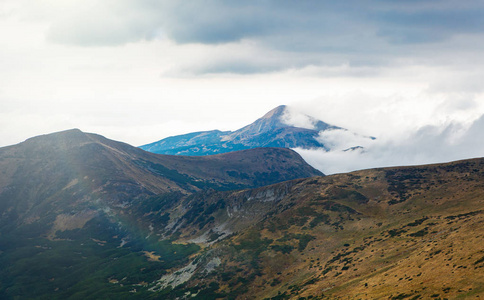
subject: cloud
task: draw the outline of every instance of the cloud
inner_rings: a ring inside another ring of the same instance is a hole
[[[241,74],[264,73],[290,69],[301,69],[311,66],[323,67],[347,65],[351,69],[368,66],[376,68],[401,61],[429,63],[447,52],[451,42],[458,37],[466,36],[465,41],[473,41],[484,33],[484,6],[480,1],[472,0],[463,2],[426,0],[422,1],[397,1],[380,0],[358,1],[257,1],[224,1],[218,0],[196,1],[163,1],[141,0],[96,1],[86,0],[57,11],[51,22],[47,35],[48,40],[55,43],[89,47],[96,46],[118,46],[134,42],[169,39],[179,45],[188,44],[200,44],[215,47],[228,44],[252,44],[253,53],[267,53],[262,59],[256,56],[240,58],[237,52],[229,52],[219,60],[215,59],[209,64],[192,66],[195,74],[212,73],[237,73]],[[459,52],[472,46],[461,42]],[[449,61],[443,56],[438,62]],[[344,74],[353,75],[351,70]],[[229,54],[234,54],[232,59],[228,58]],[[265,59],[269,62],[261,63]]]
[[[482,18],[483,6],[479,5],[471,7],[463,7],[458,4],[454,6],[445,8],[439,7],[440,3],[436,2],[434,6],[418,10],[414,9],[410,11],[400,10],[388,10],[378,11],[373,14],[379,25],[378,33],[388,39],[390,42],[399,44],[416,43],[430,43],[445,40],[457,34],[468,33],[481,33],[484,29],[484,19]]]
[[[88,0],[83,4],[80,3],[76,6],[68,7],[66,14],[54,16],[54,20],[47,33],[47,39],[52,42],[69,45],[86,46],[114,46],[146,40],[151,40],[156,38],[156,34],[161,25],[161,21],[152,12],[144,10],[129,3],[129,1],[120,1],[116,3],[112,1],[97,2]]]
[[[361,169],[392,166],[413,165],[437,163],[484,156],[484,114],[469,126],[459,123],[452,123],[445,126],[423,126],[404,139],[396,138],[377,139],[366,144],[364,149],[358,149],[351,151],[341,151],[341,147],[336,146],[336,150],[327,152],[314,150],[295,149],[306,161],[326,174],[341,173]],[[336,138],[331,141],[339,143],[352,140]],[[340,133],[330,133],[334,137]]]
[[[303,128],[315,130],[316,129],[315,125],[316,125],[317,120],[307,115],[300,112],[296,109],[292,107],[288,106],[286,106],[286,108],[283,113],[283,114],[280,119],[280,121],[287,125]]]
[[[197,1],[187,3],[171,2],[167,5],[153,5],[153,2],[141,1],[131,7],[135,9],[157,11],[167,19],[163,22],[164,30],[178,43],[202,43],[206,44],[230,42],[253,38],[270,39],[272,44],[278,41],[286,47],[296,50],[316,49],[320,50],[336,48],[350,42],[344,38],[368,38],[373,33],[386,32],[382,35],[390,41],[395,40],[424,43],[432,42],[438,39],[444,39],[458,33],[469,33],[482,32],[484,25],[482,17],[484,5],[478,1],[467,1],[463,4],[452,1],[407,1],[403,3],[392,1],[347,1],[343,2],[327,1],[306,1],[302,2],[282,1],[267,1],[255,3],[248,1],[229,2],[217,0]],[[366,31],[363,37],[358,36]],[[421,36],[415,39],[411,36]]]
[[[338,129],[334,130],[321,131],[317,139],[317,140],[335,151],[342,151],[344,152],[351,151],[351,148],[357,147],[361,147],[365,148],[375,143],[374,139],[351,132],[347,130]]]
[[[436,93],[440,93],[453,94],[458,93],[460,94],[465,93],[478,94],[484,92],[484,86],[482,83],[482,78],[484,78],[484,70],[477,70],[467,69],[466,71],[460,70],[456,70],[453,74],[453,76],[445,76],[438,82],[428,87],[429,92]]]

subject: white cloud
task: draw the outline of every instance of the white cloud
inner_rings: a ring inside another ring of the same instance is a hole
[[[363,136],[353,132],[347,130],[337,129],[335,130],[328,130],[320,132],[317,140],[327,146],[331,149],[335,151],[343,151],[348,150],[355,147],[362,147],[366,148],[370,146],[375,141],[369,137]]]
[[[326,174],[342,173],[355,170],[379,167],[426,164],[443,162],[484,156],[484,115],[468,126],[458,123],[452,123],[445,126],[425,126],[412,133],[404,139],[397,137],[375,140],[370,143],[363,149],[357,149],[353,151],[342,151],[338,149],[328,152],[313,150],[295,149],[306,161]],[[342,139],[336,139],[338,143]]]
[[[25,20],[45,23],[47,27],[42,36],[51,42],[74,46],[89,47],[111,47],[156,40],[170,40],[178,45],[189,44],[206,45],[216,53],[207,64],[200,60],[192,65],[185,64],[184,71],[192,74],[217,73],[265,73],[283,70],[310,68],[314,66],[322,72],[320,76],[332,76],[340,74],[354,76],[365,76],[378,73],[380,67],[402,64],[432,65],[473,64],[483,59],[479,51],[475,51],[481,43],[484,26],[481,16],[484,6],[478,1],[468,1],[456,4],[452,1],[421,1],[402,4],[388,1],[347,1],[343,3],[328,1],[312,1],[294,4],[290,2],[269,1],[254,3],[245,1],[229,2],[215,0],[183,2],[173,1],[126,0],[106,1],[84,0],[61,1],[47,0],[35,2],[18,0],[19,4],[6,0],[5,15],[15,14]],[[251,56],[246,56],[247,50],[247,44],[251,44]],[[220,51],[219,46],[228,44],[233,46]]]
[[[317,120],[307,115],[302,113],[296,109],[292,107],[286,105],[286,109],[284,111],[280,121],[287,125],[303,128],[310,129],[316,129],[314,124],[318,121]]]

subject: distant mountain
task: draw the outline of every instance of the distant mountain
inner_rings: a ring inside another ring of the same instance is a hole
[[[164,154],[198,156],[209,155],[259,147],[273,147],[292,148],[317,149],[330,150],[329,145],[327,145],[318,138],[320,132],[331,130],[346,130],[323,122],[306,115],[299,115],[298,117],[303,120],[305,127],[299,127],[290,123],[298,123],[291,120],[293,116],[290,110],[286,106],[282,105],[270,111],[253,123],[235,131],[220,131],[216,130],[191,133],[177,136],[169,137],[153,143],[139,147],[150,152]],[[352,145],[355,147],[360,145]]]

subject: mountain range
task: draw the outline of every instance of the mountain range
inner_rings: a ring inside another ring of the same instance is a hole
[[[254,122],[242,128],[235,131],[223,131],[215,130],[190,133],[166,138],[156,142],[141,146],[140,148],[147,151],[160,154],[183,155],[195,156],[210,155],[260,147],[271,147],[294,148],[330,150],[331,145],[318,138],[321,132],[333,130],[347,130],[340,127],[334,126],[306,115],[292,112],[287,106],[281,105],[270,111]],[[355,144],[347,148],[359,147]]]
[[[480,158],[443,164],[375,169],[325,176],[307,164],[292,150],[281,148],[258,148],[210,156],[178,156],[154,154],[132,146],[77,129],[32,138],[20,144],[0,149],[0,299],[344,299],[464,299],[484,296],[484,225],[484,159]]]

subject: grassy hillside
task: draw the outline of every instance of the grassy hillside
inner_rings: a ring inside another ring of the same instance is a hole
[[[484,296],[484,217],[484,158],[436,165],[366,170],[352,173],[287,181],[251,189],[225,191],[229,184],[257,186],[300,174],[310,174],[311,169],[288,150],[251,150],[204,158],[192,158],[160,156],[94,135],[74,131],[32,139],[19,145],[0,149],[0,299],[472,299]],[[279,172],[277,177],[265,175]]]
[[[441,165],[370,170],[305,180],[294,185],[266,218],[227,240],[211,246],[206,251],[220,260],[220,268],[208,274],[200,273],[193,275],[187,286],[179,286],[180,291],[198,291],[202,285],[213,290],[213,297],[249,299],[349,299],[466,299],[484,295],[484,246],[483,242],[484,160],[477,159]]]

